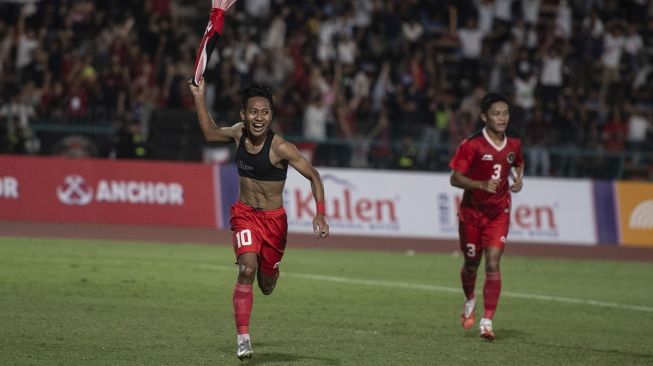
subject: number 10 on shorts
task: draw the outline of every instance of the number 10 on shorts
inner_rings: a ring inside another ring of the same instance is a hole
[[[249,229],[245,229],[238,232],[236,232],[237,246],[239,249],[243,246],[247,246],[252,245],[252,239],[251,232]]]

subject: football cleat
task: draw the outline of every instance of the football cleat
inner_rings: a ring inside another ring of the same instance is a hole
[[[475,298],[464,302],[463,311],[460,318],[461,325],[466,329],[470,329],[474,326],[475,320]]]
[[[480,322],[480,336],[490,341],[494,340],[495,336],[493,332],[492,323],[492,319],[482,318]]]
[[[236,355],[241,361],[246,358],[251,358],[253,354],[253,351],[249,340],[242,340],[239,344],[238,342]]]

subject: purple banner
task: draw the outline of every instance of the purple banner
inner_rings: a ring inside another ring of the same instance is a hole
[[[599,245],[618,245],[618,233],[616,213],[614,184],[610,181],[594,181],[593,184],[596,220],[597,226],[597,236]]]

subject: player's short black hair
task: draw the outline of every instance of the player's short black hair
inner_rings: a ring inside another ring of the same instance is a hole
[[[489,92],[481,99],[480,104],[481,113],[486,114],[494,103],[503,102],[510,106],[508,98],[504,95],[500,93],[496,92]]]
[[[272,109],[272,105],[273,107],[274,91],[269,87],[264,85],[258,84],[254,84],[242,90],[241,95],[242,99],[241,110],[245,110],[248,100],[253,97],[262,97],[267,99]]]

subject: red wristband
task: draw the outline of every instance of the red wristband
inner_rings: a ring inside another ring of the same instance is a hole
[[[317,201],[316,204],[316,210],[317,214],[320,214],[325,215],[325,202],[323,201]]]

